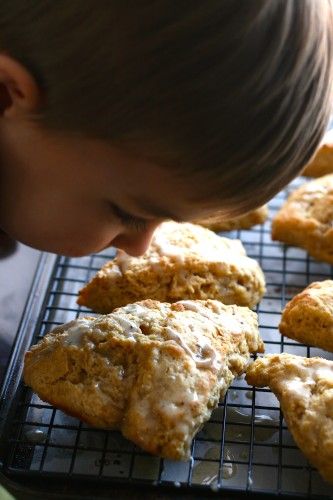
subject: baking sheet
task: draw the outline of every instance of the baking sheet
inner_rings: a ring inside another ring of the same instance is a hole
[[[2,472],[12,480],[20,482],[23,477],[33,478],[37,485],[40,478],[48,478],[52,481],[81,479],[81,483],[93,481],[97,488],[104,484],[118,484],[145,485],[155,491],[166,485],[173,491],[187,490],[215,493],[264,493],[270,495],[291,496],[296,495],[301,498],[333,498],[333,488],[323,481],[316,470],[311,467],[296,446],[284,422],[277,399],[268,389],[258,389],[248,386],[243,376],[235,380],[224,399],[213,413],[211,419],[197,435],[193,443],[191,460],[183,463],[169,461],[150,455],[122,437],[119,432],[94,429],[44,403],[22,383],[12,405],[13,418],[6,432],[6,455]],[[312,281],[333,278],[332,266],[313,260],[302,250],[271,241],[271,219],[287,197],[288,193],[307,180],[300,177],[269,203],[270,217],[265,224],[246,230],[223,233],[228,237],[241,239],[249,256],[258,260],[265,274],[267,291],[257,309],[261,335],[265,343],[266,353],[287,352],[303,356],[321,356],[333,360],[333,355],[317,348],[306,346],[281,336],[277,328],[284,305]],[[75,259],[59,258],[52,273],[34,336],[33,343],[58,325],[91,312],[76,305],[77,292],[114,253],[112,249],[99,254]]]

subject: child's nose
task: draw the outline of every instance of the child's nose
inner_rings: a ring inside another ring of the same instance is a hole
[[[154,232],[161,222],[156,222],[152,221],[147,223],[147,228],[143,231],[130,231],[119,234],[116,238],[112,240],[111,245],[117,248],[124,250],[128,254],[132,256],[139,256],[143,254],[148,248],[152,239]]]

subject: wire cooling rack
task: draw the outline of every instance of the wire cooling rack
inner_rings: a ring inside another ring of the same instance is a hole
[[[4,481],[16,486],[19,497],[25,497],[25,485],[29,484],[29,491],[35,492],[33,498],[52,498],[58,494],[64,498],[74,498],[79,489],[81,498],[94,491],[98,498],[109,498],[107,491],[125,485],[137,491],[142,487],[146,487],[145,499],[148,494],[162,495],[198,494],[203,498],[210,496],[261,495],[307,498],[333,498],[333,490],[308,463],[295,444],[287,428],[275,396],[267,389],[258,389],[248,386],[243,376],[235,380],[224,399],[213,413],[211,419],[197,435],[193,443],[191,461],[181,463],[165,460],[150,455],[122,437],[119,432],[99,430],[86,425],[43,402],[20,381],[24,351],[56,326],[91,312],[76,305],[77,291],[115,254],[111,251],[78,259],[58,258],[45,278],[46,267],[37,282],[34,296],[40,299],[30,304],[17,342],[23,344],[16,352],[7,376],[7,387],[3,394],[4,405],[1,472]],[[267,353],[287,352],[308,357],[319,355],[332,360],[332,354],[284,338],[278,331],[281,312],[287,302],[310,283],[333,277],[332,266],[312,260],[304,250],[286,246],[271,240],[271,220],[290,192],[307,179],[299,178],[269,203],[270,217],[264,224],[251,229],[226,233],[228,237],[241,239],[249,256],[258,260],[266,276],[267,291],[257,309],[261,334]],[[21,341],[29,329],[33,331],[30,340]],[[44,280],[44,288],[39,284]]]

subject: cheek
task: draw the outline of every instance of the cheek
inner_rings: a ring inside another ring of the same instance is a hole
[[[79,256],[97,252],[109,245],[110,240],[116,237],[119,231],[119,225],[115,222],[110,222],[102,211],[83,203],[70,203],[69,201],[61,203],[52,203],[48,200],[42,199],[25,199],[21,197],[20,203],[12,204],[6,208],[7,217],[4,217],[2,226],[4,230],[10,234],[16,239],[27,245],[41,250],[68,256]]]
[[[37,249],[70,257],[77,257],[98,252],[109,245],[110,239],[110,233],[102,230],[98,230],[91,232],[86,229],[80,230],[80,227],[75,225],[71,226],[68,224],[62,227],[48,220],[45,225],[40,225],[37,229],[35,224],[30,224],[18,225],[8,230],[15,239],[27,245]]]

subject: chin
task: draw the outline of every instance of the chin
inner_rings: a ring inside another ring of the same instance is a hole
[[[67,257],[82,257],[90,254],[95,253],[101,250],[97,247],[93,247],[84,245],[78,245],[77,242],[74,244],[67,243],[62,243],[58,241],[51,242],[49,241],[44,241],[34,240],[30,238],[22,238],[17,240],[30,247],[40,251],[61,255]]]
[[[69,257],[82,257],[99,252],[110,246],[110,244],[106,245],[105,240],[93,241],[89,238],[89,234],[83,235],[78,233],[70,238],[66,238],[65,235],[61,236],[62,235],[57,236],[56,232],[47,234],[31,234],[19,230],[7,231],[4,227],[4,231],[15,240],[31,248],[41,251]]]

